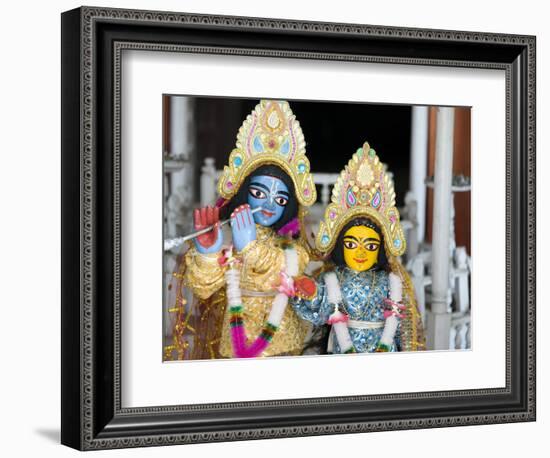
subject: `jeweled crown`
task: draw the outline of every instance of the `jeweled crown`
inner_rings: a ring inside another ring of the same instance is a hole
[[[406,248],[405,237],[401,226],[399,213],[395,205],[395,193],[393,181],[380,161],[374,149],[370,147],[368,143],[364,143],[363,147],[358,149],[339,176],[332,191],[331,203],[327,206],[316,237],[316,248],[323,254],[329,253],[333,248],[340,232],[346,224],[355,218],[363,216],[370,218],[381,228],[384,238],[387,253],[394,256],[399,256],[403,254]]]
[[[309,206],[316,201],[316,190],[310,170],[310,164],[306,155],[304,135],[287,101],[261,100],[252,112],[246,119],[239,130],[237,137],[236,148],[231,152],[228,165],[224,169],[218,183],[218,192],[224,199],[229,199],[235,195],[243,181],[253,171],[264,164],[273,164],[278,166],[286,172],[294,183],[297,199],[301,205]]]

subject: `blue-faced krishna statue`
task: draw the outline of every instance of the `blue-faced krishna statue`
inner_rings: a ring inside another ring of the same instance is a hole
[[[301,354],[308,325],[298,317],[288,301],[295,292],[294,279],[302,274],[309,261],[308,251],[298,235],[301,229],[300,216],[316,199],[316,192],[305,149],[305,140],[299,124],[286,101],[262,100],[242,124],[237,136],[236,148],[232,152],[218,182],[219,201],[215,207],[206,207],[195,210],[194,219],[195,230],[199,230],[214,226],[212,230],[195,238],[182,263],[181,277],[185,287],[190,288],[198,302],[190,319],[196,318],[190,326],[183,316],[178,322],[182,329],[175,330],[183,336],[178,345],[187,345],[184,334],[191,335],[188,354],[190,359],[224,357],[256,357]],[[231,234],[224,234],[220,226],[220,218],[230,218]]]

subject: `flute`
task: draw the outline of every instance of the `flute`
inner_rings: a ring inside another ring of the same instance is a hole
[[[213,229],[216,225],[212,225],[205,228],[182,237],[178,237],[164,240],[164,251],[168,251],[183,244],[184,243],[208,232]],[[226,224],[230,223],[231,218],[229,218],[220,222],[220,228]],[[264,208],[260,206],[250,211],[252,215]]]

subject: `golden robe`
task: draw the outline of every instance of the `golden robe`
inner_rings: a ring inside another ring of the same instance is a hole
[[[242,259],[240,285],[242,293],[244,322],[248,346],[258,337],[269,315],[273,301],[277,292],[274,286],[278,283],[280,273],[285,267],[284,247],[289,241],[276,235],[272,229],[256,225],[257,237],[237,255]],[[199,299],[207,299],[226,286],[224,274],[227,267],[218,264],[220,253],[200,254],[193,246],[185,255],[186,271],[186,283]],[[309,325],[297,316],[293,308],[289,302],[279,327],[275,333],[271,342],[261,356],[301,354]],[[225,306],[219,351],[221,355],[228,358],[233,356],[229,321],[230,317],[229,308]],[[309,259],[307,252],[298,240],[291,243],[298,253],[299,274],[303,273]]]

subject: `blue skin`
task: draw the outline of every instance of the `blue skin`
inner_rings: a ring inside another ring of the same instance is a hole
[[[251,242],[256,239],[256,223],[268,228],[279,221],[283,214],[289,199],[289,193],[288,188],[282,180],[268,175],[261,175],[253,177],[248,189],[248,203],[237,208],[231,215],[231,226],[233,242],[234,246],[237,251],[241,251]],[[218,234],[215,243],[210,247],[203,247],[196,238],[194,241],[198,251],[203,254],[220,252],[223,241],[223,236],[221,230],[218,230]],[[250,211],[258,207],[263,207],[261,210],[252,215]]]
[[[269,227],[279,221],[283,214],[289,199],[289,192],[288,188],[282,180],[268,175],[260,175],[252,178],[248,190],[248,204],[236,210],[232,216],[231,224],[233,241],[235,247],[237,251],[241,251],[251,242],[256,239],[256,228],[255,223],[265,227]],[[250,211],[262,206],[261,210],[252,215]]]
[[[248,203],[252,210],[260,206],[264,209],[258,212],[253,215],[255,222],[265,227],[269,227],[279,221],[283,214],[289,199],[289,192],[287,187],[284,182],[277,178],[266,175],[260,175],[252,179],[249,188]]]

